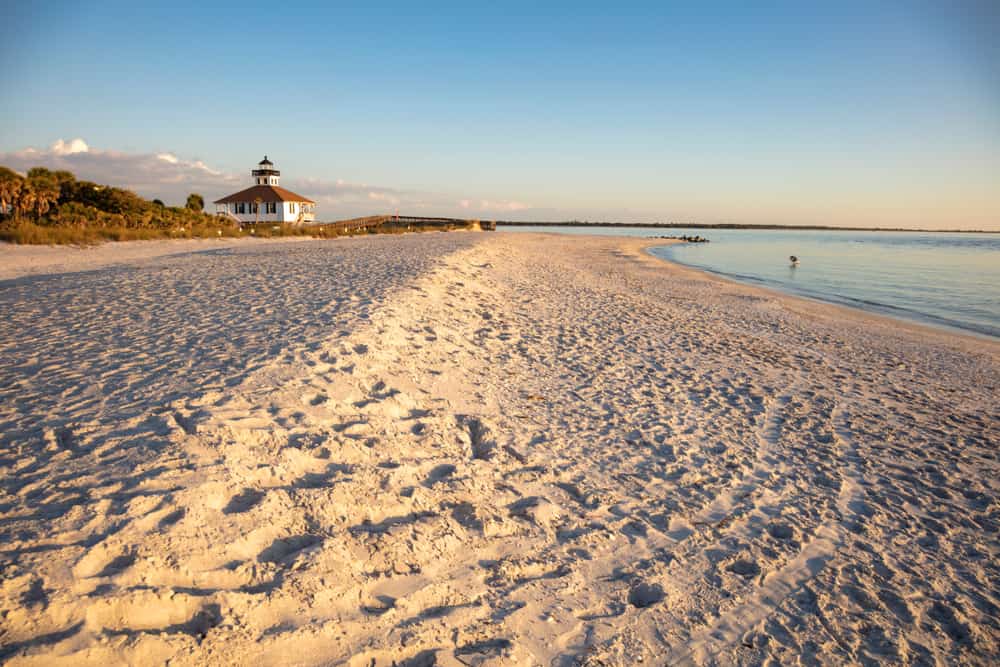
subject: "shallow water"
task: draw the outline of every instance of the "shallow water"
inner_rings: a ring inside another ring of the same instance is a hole
[[[570,228],[535,226],[530,227],[499,227],[504,231],[536,231],[652,237],[664,235],[699,235],[710,239],[711,243],[665,246],[651,250],[655,255],[737,280],[911,320],[1000,338],[1000,234],[896,232],[610,228]],[[792,268],[789,255],[799,256],[800,264]]]

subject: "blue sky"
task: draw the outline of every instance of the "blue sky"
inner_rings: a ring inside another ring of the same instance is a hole
[[[321,217],[330,219],[386,209],[507,219],[592,219],[1000,228],[1000,11],[993,2],[925,3],[883,3],[701,3],[675,8],[660,2],[615,7],[610,3],[477,3],[389,4],[373,7],[277,3],[259,9],[251,3],[21,3],[9,8],[0,28],[0,163],[20,168],[31,162],[74,168],[88,178],[105,179],[178,201],[186,188],[198,188],[210,200],[229,193],[247,180],[249,167],[267,153],[284,172],[283,183],[319,200]],[[52,150],[53,141],[81,138],[88,151]]]

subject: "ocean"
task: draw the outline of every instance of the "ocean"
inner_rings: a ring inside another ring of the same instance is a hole
[[[1000,234],[964,233],[681,229],[551,227],[543,226],[497,228],[506,232],[526,231],[654,237],[664,235],[699,235],[709,239],[711,243],[674,245],[654,248],[650,252],[666,259],[736,280],[921,323],[1000,338]],[[788,258],[793,254],[800,259],[794,268]]]

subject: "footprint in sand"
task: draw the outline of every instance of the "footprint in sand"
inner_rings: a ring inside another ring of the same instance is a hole
[[[223,514],[237,514],[245,512],[251,509],[255,506],[264,498],[265,494],[263,491],[247,488],[231,498],[227,505],[222,510]]]
[[[305,534],[278,539],[258,554],[257,558],[259,562],[282,563],[290,562],[300,552],[323,541],[318,536]]]
[[[789,540],[793,538],[794,534],[794,529],[789,524],[781,523],[776,523],[768,526],[768,533],[774,538],[780,540]]]
[[[474,665],[492,663],[501,664],[509,654],[513,646],[512,642],[507,639],[491,639],[493,640],[482,641],[466,645],[455,650],[454,654],[463,664]]]
[[[187,511],[183,508],[178,508],[178,509],[171,511],[161,518],[159,520],[157,524],[158,529],[162,530],[171,526],[181,520],[185,515]]]
[[[98,601],[87,610],[86,625],[95,630],[106,630],[119,633],[131,633],[141,631],[174,634],[180,633],[201,637],[221,621],[221,611],[218,604],[205,604],[198,597],[184,594],[176,594],[171,591],[158,592],[150,590],[133,592],[126,597]]]
[[[119,545],[107,545],[102,543],[97,545],[81,558],[73,569],[75,575],[82,578],[101,577],[107,577],[115,575],[131,566],[137,559],[133,548]]]
[[[628,595],[628,603],[637,608],[647,608],[662,601],[665,597],[665,593],[662,587],[658,584],[651,584],[644,581],[640,581],[632,586]]]
[[[739,559],[728,565],[726,569],[731,572],[745,578],[751,578],[760,574],[761,570],[758,564],[753,561],[743,559]]]
[[[457,470],[456,466],[451,464],[440,464],[432,469],[428,475],[423,486],[430,487],[452,476]]]

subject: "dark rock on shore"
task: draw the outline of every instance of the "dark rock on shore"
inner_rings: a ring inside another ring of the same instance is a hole
[[[691,243],[706,243],[710,242],[709,239],[699,236],[668,236],[664,235],[664,236],[655,237],[660,239],[679,240]]]

